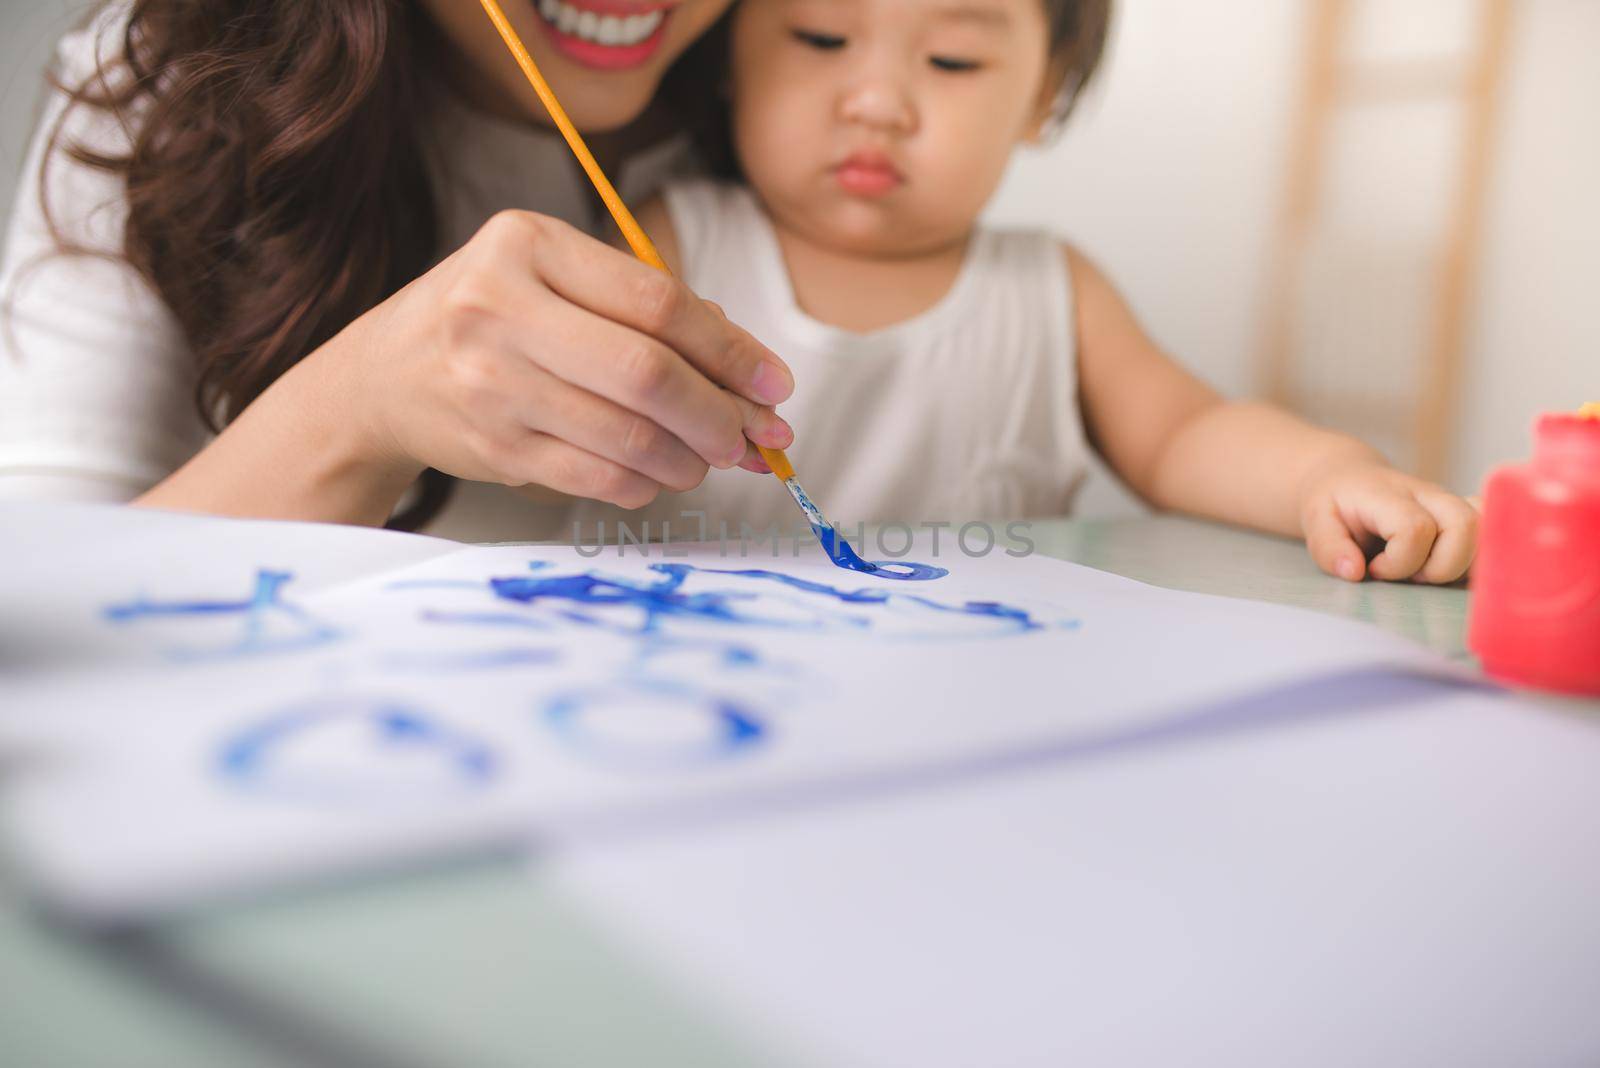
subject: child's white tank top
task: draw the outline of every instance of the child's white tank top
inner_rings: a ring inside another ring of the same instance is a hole
[[[796,376],[796,392],[780,409],[797,434],[789,455],[807,492],[838,525],[1064,516],[1087,470],[1087,449],[1077,398],[1075,317],[1068,269],[1059,240],[1043,233],[976,230],[954,285],[935,306],[911,319],[864,335],[818,322],[798,306],[773,228],[751,193],[742,186],[695,180],[669,186],[665,192],[687,284],[784,357]],[[682,509],[705,510],[714,538],[718,523],[792,526],[799,512],[772,480],[740,471],[712,471],[699,490],[664,497],[646,511],[651,519]]]

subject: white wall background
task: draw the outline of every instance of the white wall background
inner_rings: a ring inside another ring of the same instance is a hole
[[[1249,392],[1258,351],[1271,237],[1285,182],[1287,137],[1298,92],[1307,6],[1300,0],[1122,0],[1104,78],[1056,146],[1020,157],[990,213],[996,221],[1052,226],[1079,244],[1109,270],[1158,340],[1213,384],[1232,393]],[[1600,0],[1516,0],[1507,81],[1485,220],[1485,240],[1465,356],[1466,376],[1450,483],[1463,493],[1478,487],[1490,466],[1527,455],[1530,424],[1540,410],[1572,408],[1600,393]],[[1354,116],[1337,129],[1336,187],[1324,201],[1338,231],[1310,273],[1330,291],[1308,317],[1325,336],[1308,347],[1321,362],[1310,377],[1323,386],[1405,393],[1410,389],[1411,322],[1424,316],[1429,280],[1421,257],[1440,215],[1457,133],[1448,107],[1422,105]],[[1370,58],[1456,54],[1470,33],[1474,0],[1369,0],[1352,33],[1355,53]],[[1085,511],[1122,510],[1132,506],[1102,477],[1086,493]]]
[[[1,210],[9,213],[17,172],[21,167],[42,87],[41,73],[57,38],[74,24],[87,5],[81,0],[0,0],[0,199]]]
[[[1491,465],[1524,452],[1528,425],[1535,413],[1600,399],[1600,3],[1595,0],[1517,0],[1522,16],[1514,48],[1500,159],[1490,203],[1480,306],[1468,355],[1469,384],[1464,402],[1464,430],[1457,441],[1457,477],[1474,485]]]
[[[1300,0],[1121,0],[1104,77],[1057,145],[1019,158],[990,213],[998,221],[1050,226],[1077,242],[1109,271],[1159,340],[1203,376],[1231,394],[1249,392],[1259,338],[1267,255],[1284,182],[1286,138],[1299,83],[1305,4]],[[1493,463],[1526,455],[1529,424],[1537,412],[1600,398],[1600,52],[1600,0],[1517,0],[1507,90],[1487,211],[1486,239],[1467,352],[1467,377],[1451,483],[1470,491]],[[1340,131],[1339,194],[1329,206],[1338,250],[1314,273],[1335,296],[1311,318],[1321,332],[1315,382],[1405,391],[1405,315],[1427,291],[1418,254],[1454,147],[1449,116],[1425,109]],[[0,0],[0,202],[9,205],[50,44],[83,6],[81,0]],[[1460,41],[1473,0],[1369,0],[1355,34],[1362,55],[1449,53]],[[1134,506],[1107,478],[1099,477],[1084,497],[1085,512],[1122,511]]]

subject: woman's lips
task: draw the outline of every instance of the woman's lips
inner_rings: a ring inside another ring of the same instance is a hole
[[[558,50],[581,65],[602,70],[621,70],[639,66],[651,58],[661,45],[674,4],[633,4],[612,0],[538,0],[537,9],[546,32]]]
[[[886,195],[905,183],[905,178],[889,158],[878,153],[857,153],[848,157],[832,169],[835,179],[844,191],[853,195],[868,197],[876,197]]]

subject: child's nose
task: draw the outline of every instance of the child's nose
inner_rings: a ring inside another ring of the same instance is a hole
[[[840,114],[844,121],[899,135],[907,135],[915,131],[917,124],[916,110],[905,89],[890,78],[869,76],[861,80],[845,92],[840,104]]]

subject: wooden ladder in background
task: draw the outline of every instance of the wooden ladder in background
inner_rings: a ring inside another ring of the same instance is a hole
[[[1333,121],[1340,109],[1433,99],[1454,99],[1464,110],[1456,183],[1443,236],[1435,253],[1435,273],[1428,339],[1418,358],[1417,392],[1396,406],[1392,398],[1352,396],[1325,399],[1349,421],[1411,423],[1412,466],[1418,475],[1439,482],[1446,477],[1461,388],[1463,348],[1475,267],[1481,242],[1483,208],[1512,18],[1513,0],[1478,0],[1477,27],[1470,54],[1460,59],[1357,62],[1346,57],[1354,0],[1309,0],[1307,55],[1302,93],[1291,136],[1286,196],[1274,239],[1257,384],[1268,400],[1297,410],[1310,401],[1297,390],[1294,336],[1298,297],[1326,178]]]

